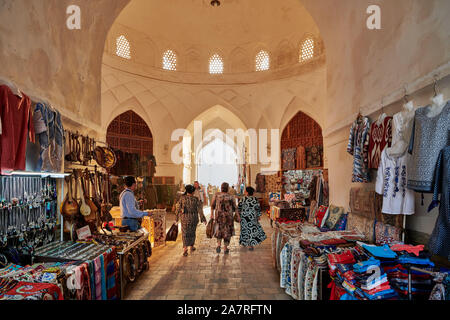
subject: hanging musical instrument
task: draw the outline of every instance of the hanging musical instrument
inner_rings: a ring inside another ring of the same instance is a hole
[[[88,191],[90,189],[88,183],[89,185],[89,173],[88,169],[85,169],[84,176],[81,177],[81,184],[83,188],[83,197],[86,203],[90,210],[90,214],[84,216],[85,221],[90,222],[95,222],[97,218],[97,215],[98,209],[94,202],[91,200],[90,195]]]
[[[68,186],[68,191],[62,204],[61,208],[61,212],[66,219],[73,219],[78,213],[80,208],[78,203],[74,198],[72,192],[73,191],[72,184],[72,175],[65,177],[65,180]]]
[[[81,199],[80,212],[84,217],[89,216],[91,212],[90,208],[86,203],[85,198],[85,194],[84,190],[81,193],[80,191]],[[74,170],[75,182],[76,186],[76,190],[77,190],[81,187],[83,189],[84,189],[83,185],[81,178],[82,178],[81,176],[79,177],[80,174],[79,170]],[[79,179],[80,177],[80,184],[78,184],[78,177]]]

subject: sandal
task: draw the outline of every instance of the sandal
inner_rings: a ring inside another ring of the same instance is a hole
[[[186,251],[184,251],[183,254],[183,256],[187,257],[188,256],[188,252]]]
[[[195,251],[196,249],[197,248],[193,247],[192,246],[191,251]]]
[[[216,248],[216,253],[220,253],[221,251],[221,247],[220,246]]]
[[[224,252],[224,254],[229,254],[230,249],[229,251],[228,247]]]

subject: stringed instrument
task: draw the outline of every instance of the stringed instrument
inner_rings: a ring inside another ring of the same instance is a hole
[[[98,209],[96,205],[91,199],[89,191],[90,190],[89,185],[89,173],[88,169],[85,169],[84,176],[81,177],[81,182],[83,189],[83,197],[85,201],[85,202],[90,209],[90,214],[86,216],[84,216],[85,221],[90,222],[95,222],[97,218],[97,215]]]
[[[63,202],[61,206],[61,212],[66,219],[73,219],[78,213],[80,208],[78,202],[73,198],[72,189],[73,191],[72,184],[72,175],[66,177],[65,180],[68,186],[68,191]]]
[[[82,163],[81,154],[81,145],[78,139],[79,138],[78,131],[77,134],[75,136],[75,147],[76,161]]]
[[[72,133],[69,131],[67,131],[68,137],[67,139],[68,143],[68,152],[69,150],[68,154],[65,155],[65,160],[69,162],[70,162],[74,161],[73,156],[73,154],[72,149],[73,151],[72,144]]]
[[[106,217],[108,222],[113,220],[113,218],[111,214],[110,215],[110,210],[111,210],[113,206],[111,202],[111,185],[109,171],[108,172],[106,175],[106,196],[107,210]]]
[[[101,220],[104,222],[108,222],[112,220],[112,217],[109,211],[112,207],[113,206],[109,203],[108,196],[108,176],[100,173],[97,173],[98,180],[98,184],[100,189],[100,193],[102,198],[101,207]]]
[[[88,177],[93,191],[93,195],[92,200],[95,205],[96,205],[97,209],[97,211],[100,211],[101,209],[101,198],[98,193],[98,188],[96,182],[96,174],[94,173],[88,173]]]
[[[84,194],[84,190],[80,190],[81,201],[80,204],[80,213],[85,217],[90,215],[91,211],[89,206],[87,205]],[[76,190],[83,189],[84,189],[81,175],[80,174],[79,170],[74,170],[75,174],[75,176]],[[78,178],[80,178],[80,182],[78,185]]]

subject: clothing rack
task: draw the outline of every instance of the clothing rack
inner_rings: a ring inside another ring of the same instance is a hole
[[[450,62],[443,64],[424,76],[402,86],[398,89],[384,96],[383,101],[383,105],[380,106],[380,102],[375,102],[359,108],[364,115],[369,115],[381,110],[381,108],[392,104],[403,99],[405,95],[405,86],[410,89],[410,93],[419,91],[447,77],[450,75]],[[354,114],[337,123],[323,132],[323,137],[325,138],[350,125],[356,117],[356,112]]]
[[[408,269],[408,299],[411,300],[412,300],[412,275],[411,270],[423,273],[428,274],[434,277],[437,277],[443,274],[444,273],[436,272],[435,272],[419,268],[412,266],[410,266],[406,269]]]

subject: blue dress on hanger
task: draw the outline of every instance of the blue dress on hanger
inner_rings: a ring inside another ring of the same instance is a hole
[[[428,212],[439,205],[439,215],[429,241],[429,248],[432,253],[444,257],[450,260],[450,188],[449,184],[450,170],[450,146],[448,145],[441,150],[436,165],[433,189],[433,200],[429,207]],[[440,201],[438,199],[438,194],[441,194]]]

